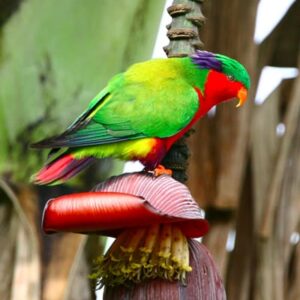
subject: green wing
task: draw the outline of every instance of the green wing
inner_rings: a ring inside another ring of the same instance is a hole
[[[191,120],[197,111],[199,106],[198,97],[194,89],[184,81],[179,79],[162,83],[158,89],[152,88],[151,84],[143,83],[135,83],[128,85],[124,88],[115,92],[109,102],[105,105],[94,115],[93,119],[97,122],[105,125],[114,130],[122,130],[118,124],[126,125],[128,129],[136,133],[141,133],[146,136],[151,137],[158,137],[162,138],[171,136],[175,134],[185,127]]]
[[[118,75],[111,80],[106,89],[101,92],[98,97],[93,99],[88,108],[64,133],[59,136],[45,140],[34,145],[37,147],[75,147],[105,144],[122,141],[148,137],[158,137],[162,138],[174,135],[183,129],[191,120],[199,108],[198,96],[193,87],[177,74],[171,71],[165,75],[158,69],[156,73],[152,68],[149,76],[138,76],[141,72],[135,68],[142,67],[144,74],[147,63],[137,64],[133,70],[129,69],[126,73]]]

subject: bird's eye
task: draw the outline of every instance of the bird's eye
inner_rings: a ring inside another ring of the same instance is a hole
[[[229,80],[233,81],[234,79],[235,78],[231,75],[229,75],[227,76]]]

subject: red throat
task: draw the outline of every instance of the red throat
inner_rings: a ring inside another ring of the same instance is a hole
[[[202,109],[207,110],[202,113],[206,113],[209,109],[218,104],[227,100],[237,97],[238,91],[243,87],[241,83],[235,81],[231,81],[227,76],[222,73],[211,70],[208,75],[205,86],[204,101],[201,102],[201,107],[206,106]]]
[[[165,142],[166,150],[168,151],[175,141],[176,141],[180,138],[202,117],[214,106],[224,101],[229,100],[236,97],[238,92],[242,86],[239,82],[235,82],[230,80],[227,76],[221,73],[213,70],[209,72],[204,89],[204,96],[199,88],[195,87],[195,90],[197,93],[199,101],[199,109],[196,113],[193,118],[187,126],[181,131],[175,135],[164,140]]]

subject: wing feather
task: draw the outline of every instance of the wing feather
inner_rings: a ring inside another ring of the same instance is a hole
[[[199,108],[199,103],[197,94],[192,86],[175,70],[169,68],[173,68],[169,60],[163,60],[157,61],[153,60],[148,62],[134,65],[125,73],[117,76],[113,78],[105,89],[96,97],[92,101],[89,107],[65,132],[58,136],[48,139],[42,141],[33,145],[33,147],[42,148],[75,147],[100,145],[148,137],[154,137],[165,138],[176,134],[190,122]],[[165,64],[164,70],[168,76],[161,76],[161,63]],[[145,71],[147,67],[151,71],[149,77]],[[150,68],[147,64],[151,64]],[[158,63],[157,67],[154,66]]]

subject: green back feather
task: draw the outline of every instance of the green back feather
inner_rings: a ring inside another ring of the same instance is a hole
[[[156,137],[165,138],[176,134],[188,125],[199,108],[198,96],[194,88],[196,86],[203,90],[208,70],[200,70],[193,65],[189,58],[175,58],[171,59],[156,59],[133,65],[124,73],[119,74],[112,78],[108,84],[90,103],[87,110],[80,115],[62,135],[48,139],[34,145],[38,147],[75,147],[106,144],[149,137]]]
[[[94,121],[108,125],[108,129],[113,125],[115,130],[131,130],[137,133],[141,133],[149,137],[166,137],[174,135],[188,124],[198,109],[199,105],[198,97],[193,87],[192,81],[197,77],[199,82],[199,76],[186,76],[186,71],[185,60],[181,59],[163,59],[159,60],[154,60],[134,65],[121,77],[117,81],[109,82],[108,89],[111,94],[111,98],[107,101],[102,106],[93,117]],[[127,129],[119,128],[118,124],[127,124]],[[192,72],[199,73],[199,71],[193,66]],[[172,106],[172,112],[168,109]],[[186,81],[188,77],[190,82]]]

